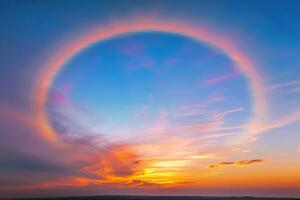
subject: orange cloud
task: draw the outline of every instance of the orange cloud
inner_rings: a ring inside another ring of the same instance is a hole
[[[112,182],[125,180],[133,176],[142,172],[143,167],[144,163],[139,156],[130,145],[126,144],[112,144],[106,148],[95,152],[95,154],[91,161],[89,161],[89,164],[83,167],[81,171],[85,173],[98,176],[102,180],[110,181]]]

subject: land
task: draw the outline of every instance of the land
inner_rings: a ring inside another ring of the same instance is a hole
[[[20,199],[20,198],[17,200],[300,200],[300,198],[279,198],[259,197],[216,197],[196,196],[88,196],[80,197],[82,196],[78,197],[71,197],[41,198],[28,198]]]

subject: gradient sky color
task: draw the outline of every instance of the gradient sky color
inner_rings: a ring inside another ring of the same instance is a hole
[[[298,1],[278,1],[271,4],[267,1],[251,1],[245,2],[229,1],[114,1],[1,1],[0,90],[0,197],[49,196],[111,194],[160,195],[232,195],[277,196],[300,197],[300,118],[299,39],[300,29],[297,23],[300,18]]]

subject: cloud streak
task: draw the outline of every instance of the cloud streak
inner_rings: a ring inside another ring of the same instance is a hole
[[[203,82],[202,85],[206,86],[210,86],[218,84],[224,81],[232,79],[240,75],[236,70],[233,70],[229,72],[220,76],[208,79]]]
[[[300,80],[293,80],[295,81],[291,81],[283,83],[278,83],[268,86],[267,89],[271,90],[275,90],[288,87],[295,87],[300,86]]]

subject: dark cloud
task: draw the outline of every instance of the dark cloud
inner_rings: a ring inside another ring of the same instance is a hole
[[[15,151],[4,149],[0,149],[0,172],[4,172],[5,171],[9,172],[20,171],[28,171],[41,172],[62,173],[66,173],[70,170],[69,169],[59,164],[34,155],[22,152]]]
[[[263,160],[261,159],[250,159],[252,160],[248,160],[232,161],[225,161],[210,165],[209,164],[209,168],[216,168],[224,166],[236,166],[249,165],[251,164],[263,162]]]
[[[242,160],[237,162],[236,164],[241,165],[247,165],[255,163],[263,162],[263,160],[261,159],[254,159],[250,160]]]

